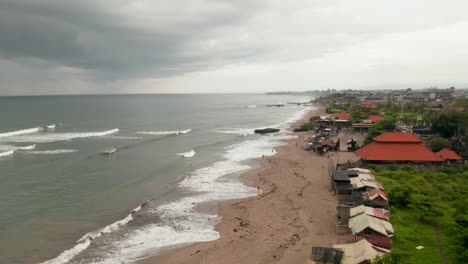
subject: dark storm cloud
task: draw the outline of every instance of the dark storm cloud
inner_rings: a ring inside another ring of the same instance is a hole
[[[1,0],[0,5],[0,56],[10,59],[25,58],[33,58],[60,65],[90,70],[102,75],[128,74],[128,75],[157,77],[171,75],[204,67],[214,60],[223,60],[215,54],[197,53],[197,44],[214,28],[222,27],[243,19],[253,11],[238,7],[228,1],[219,1],[219,9],[210,7],[205,8],[180,8],[182,12],[177,9],[177,4],[165,11],[163,6],[160,13],[156,4],[153,18],[150,12],[144,12],[148,19],[134,19],[123,9],[118,6],[139,1],[105,1],[17,0]],[[237,56],[243,57],[245,53],[224,54],[227,60]],[[192,1],[195,6],[205,1]],[[190,5],[190,0],[180,3]],[[176,17],[187,15],[192,17]],[[141,21],[149,21],[143,25]]]

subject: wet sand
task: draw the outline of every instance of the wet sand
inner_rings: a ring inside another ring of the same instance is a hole
[[[316,153],[304,150],[305,138],[311,137],[312,132],[295,133],[300,138],[287,140],[287,144],[276,148],[278,153],[273,156],[257,159],[261,166],[242,174],[241,178],[248,184],[260,188],[261,192],[258,196],[244,199],[229,200],[218,203],[217,211],[222,217],[222,221],[215,227],[221,237],[215,241],[195,243],[186,247],[177,249],[165,255],[155,258],[148,259],[143,263],[162,264],[202,263],[206,264],[271,263],[304,263],[310,256],[312,246],[330,246],[334,244],[351,242],[348,237],[338,235],[335,231],[335,209],[338,202],[336,198],[330,190],[329,167],[335,164],[357,159],[356,155],[351,152],[327,153],[323,156]],[[323,107],[310,112],[304,119],[293,124],[291,128],[298,127],[312,116],[323,114]]]

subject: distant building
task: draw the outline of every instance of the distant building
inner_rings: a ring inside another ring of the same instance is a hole
[[[366,102],[361,103],[360,107],[366,108],[370,108],[374,109],[372,108],[377,108],[377,106],[371,102],[367,101],[364,101]]]

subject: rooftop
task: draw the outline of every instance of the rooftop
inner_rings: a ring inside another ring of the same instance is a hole
[[[340,120],[349,120],[350,116],[346,113],[335,113],[331,115],[330,116],[331,119],[336,119],[336,118]]]
[[[444,160],[463,160],[463,158],[461,157],[455,152],[446,148],[445,148],[435,154]]]
[[[421,144],[395,143],[388,143],[374,142],[354,152],[357,154],[364,160],[377,161],[444,161],[442,159],[423,145]]]
[[[381,143],[385,142],[404,143],[421,143],[422,141],[418,136],[410,133],[400,132],[386,132],[374,138],[375,141]]]
[[[366,119],[372,121],[374,123],[379,121],[385,118],[381,116],[371,115]]]

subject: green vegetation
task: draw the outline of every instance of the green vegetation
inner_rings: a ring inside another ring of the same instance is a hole
[[[378,181],[384,185],[386,191],[392,200],[391,221],[396,230],[393,240],[394,247],[398,248],[403,251],[409,253],[409,263],[441,263],[441,258],[438,243],[442,244],[448,262],[453,264],[464,263],[468,256],[468,195],[468,165],[457,169],[447,168],[437,171],[415,172],[410,166],[400,169],[375,172]],[[440,237],[438,242],[436,232],[440,226]],[[423,250],[416,250],[415,246],[424,246]],[[401,263],[399,262],[377,262],[381,263]]]
[[[430,140],[429,145],[432,151],[437,152],[445,148],[450,148],[450,143],[447,139],[438,137]]]
[[[320,116],[313,116],[310,118],[310,122],[312,122],[320,119]]]
[[[448,138],[453,136],[457,134],[457,133],[461,133],[468,128],[468,112],[464,112],[457,110],[453,109],[453,110],[446,111],[441,113],[435,114],[432,117],[432,130],[437,133],[444,138]]]
[[[359,120],[366,119],[370,116],[368,114],[358,110],[356,110],[352,112],[351,111],[350,118],[353,122]]]
[[[372,142],[374,138],[385,132],[390,132],[394,131],[396,127],[395,123],[395,119],[392,117],[388,116],[373,125],[369,130],[369,132],[366,137],[364,141],[365,144],[368,144]]]
[[[397,249],[393,249],[390,253],[384,254],[383,256],[379,256],[371,263],[374,264],[410,264],[409,259],[410,254],[408,252]]]
[[[316,126],[318,125],[313,124],[303,124],[301,127],[301,129],[308,130],[313,130],[318,127]]]

